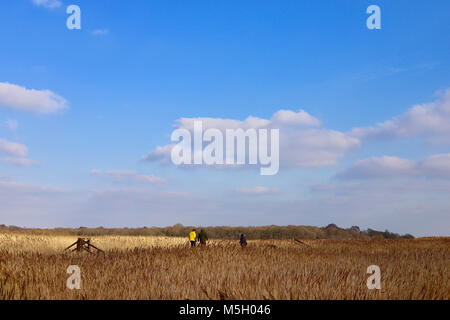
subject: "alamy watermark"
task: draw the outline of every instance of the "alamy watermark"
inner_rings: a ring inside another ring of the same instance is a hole
[[[369,30],[371,30],[377,29],[377,30],[381,29],[381,10],[379,6],[377,5],[371,5],[367,8],[366,13],[368,14],[372,14],[367,18],[366,25]]]
[[[73,29],[80,30],[81,28],[81,10],[79,6],[77,5],[71,5],[67,7],[66,12],[66,13],[71,15],[66,19],[66,25],[69,30],[75,30]]]
[[[66,21],[66,25],[69,30],[81,30],[81,10],[79,6],[74,4],[67,6],[66,12],[69,16]],[[366,8],[366,13],[371,15],[366,19],[366,25],[368,29],[372,30],[377,29],[377,30],[381,29],[381,8],[377,5],[371,5]]]
[[[67,279],[66,283],[66,287],[71,290],[75,289],[80,290],[81,288],[81,271],[78,265],[69,265],[66,271],[71,276]]]
[[[375,265],[369,265],[367,269],[367,274],[371,274],[367,280],[366,284],[368,289],[371,290],[375,289],[380,290],[381,288],[381,271],[379,266]]]
[[[203,121],[194,121],[193,138],[190,130],[182,128],[176,129],[171,136],[171,141],[178,143],[171,149],[171,159],[174,165],[180,165],[234,166],[251,165],[260,165],[260,175],[274,175],[278,173],[279,169],[279,129],[248,129],[244,131],[242,128],[236,129],[225,129],[225,138],[222,130],[211,128],[203,131]]]
[[[81,290],[81,271],[79,265],[69,265],[66,271],[70,276],[66,282],[66,287],[71,290]],[[381,271],[379,266],[375,265],[371,265],[367,267],[367,274],[371,274],[370,275],[367,280],[366,285],[369,290],[375,290],[373,289],[380,290],[381,288]]]

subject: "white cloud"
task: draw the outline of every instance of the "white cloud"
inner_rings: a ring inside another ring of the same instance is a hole
[[[55,8],[60,7],[62,4],[62,2],[58,0],[32,0],[33,4],[34,4],[37,6],[41,6],[52,9]]]
[[[27,147],[24,145],[18,143],[10,142],[4,139],[0,138],[0,153],[8,154],[9,155],[23,157],[27,155],[28,151]]]
[[[171,161],[171,151],[174,145],[175,144],[170,144],[168,145],[155,147],[157,148],[142,158],[143,161],[157,162],[161,164],[169,164]]]
[[[194,127],[194,122],[198,121],[202,121],[205,129],[214,128],[224,131],[227,129],[237,129],[241,128],[245,130],[250,129],[254,129],[270,127],[276,127],[290,125],[295,125],[305,127],[316,127],[320,126],[321,122],[303,110],[297,112],[289,110],[280,110],[273,114],[273,116],[269,120],[251,116],[247,117],[244,121],[231,119],[200,117],[196,118],[182,118],[176,121],[175,127],[182,128],[192,131]]]
[[[30,159],[26,158],[22,158],[6,157],[7,158],[2,158],[1,161],[18,166],[25,167],[29,167],[34,162]]]
[[[96,29],[91,32],[92,35],[97,36],[107,35],[109,32],[109,30],[107,29]]]
[[[280,189],[276,188],[271,188],[263,186],[254,186],[256,187],[244,188],[240,188],[236,189],[236,192],[244,194],[251,194],[256,195],[267,194],[278,193]]]
[[[450,89],[448,89],[440,94],[439,99],[434,102],[416,105],[404,113],[389,120],[378,124],[374,127],[354,128],[351,133],[354,136],[361,139],[389,139],[405,137],[426,136],[430,142],[450,142]]]
[[[420,165],[421,170],[429,176],[438,177],[445,177],[450,178],[450,154],[439,154],[433,155],[428,157],[421,162]]]
[[[165,179],[158,177],[154,175],[146,175],[140,174],[133,170],[111,170],[103,172],[97,169],[92,169],[89,174],[96,175],[102,175],[106,177],[110,178],[115,182],[127,183],[132,182],[148,183],[152,184],[165,183]]]
[[[306,129],[304,130],[297,130],[285,133],[280,130],[280,162],[288,166],[300,168],[304,168],[332,166],[337,164],[337,160],[345,155],[345,153],[352,149],[358,148],[360,144],[359,140],[339,131],[324,129]]]
[[[241,128],[245,130],[252,128],[256,129],[265,127],[269,125],[271,121],[251,116],[243,121],[233,119],[213,118],[204,117],[192,118],[180,118],[173,127],[179,128],[183,128],[193,132],[194,126],[194,122],[201,121],[203,125],[204,130],[211,128],[215,128],[224,131],[227,129],[236,129]]]
[[[29,89],[13,84],[2,82],[0,82],[0,106],[7,107],[14,109],[39,113],[49,114],[68,108],[67,102],[65,99],[49,90],[41,90]]]
[[[16,120],[12,120],[10,119],[5,122],[5,123],[9,130],[13,131],[13,132],[17,130],[18,126],[18,122]]]
[[[309,126],[316,127],[321,125],[321,121],[313,117],[303,110],[296,112],[289,110],[278,110],[272,117],[271,122],[279,124],[296,125]]]
[[[358,139],[342,132],[326,129],[320,127],[321,122],[302,110],[298,112],[286,110],[278,110],[269,120],[255,117],[249,117],[243,121],[233,119],[211,118],[182,118],[176,121],[175,127],[186,129],[192,132],[195,121],[202,121],[204,130],[215,128],[225,132],[226,129],[236,129],[241,128],[244,130],[250,129],[271,128],[280,129],[280,164],[289,167],[305,168],[310,167],[319,167],[335,165],[339,159],[348,151],[361,145]],[[164,146],[159,146],[153,151],[143,157],[143,160],[168,164],[171,164],[171,151],[174,145],[169,144]]]
[[[336,177],[340,179],[375,179],[379,178],[383,179],[391,177],[416,177],[437,178],[441,178],[445,179],[450,178],[450,154],[439,154],[429,156],[422,160],[416,161],[395,157],[386,156],[378,158],[374,157],[358,161],[345,170],[337,174]]]

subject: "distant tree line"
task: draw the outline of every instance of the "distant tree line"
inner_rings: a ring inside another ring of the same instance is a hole
[[[276,226],[240,227],[218,226],[211,227],[185,226],[181,224],[176,225],[167,227],[117,228],[102,228],[104,227],[90,228],[85,227],[73,228],[37,229],[30,229],[13,226],[0,225],[0,231],[25,233],[43,235],[42,234],[83,236],[87,237],[113,235],[146,236],[186,237],[193,228],[196,228],[198,232],[202,229],[206,231],[210,239],[223,239],[227,240],[238,239],[241,233],[244,233],[249,240],[258,239],[326,239],[365,238],[395,239],[400,238],[415,238],[409,234],[402,235],[390,232],[387,230],[383,232],[370,229],[361,231],[357,225],[347,229],[340,228],[334,224],[330,224],[325,227],[303,226],[296,226],[292,225],[284,226]]]

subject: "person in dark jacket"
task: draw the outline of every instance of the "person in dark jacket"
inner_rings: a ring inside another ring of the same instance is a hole
[[[200,244],[200,245],[205,246],[208,239],[207,233],[202,229],[201,230],[198,236],[198,237]]]
[[[241,247],[243,247],[247,246],[247,243],[246,238],[244,234],[241,234],[240,239],[240,243]]]

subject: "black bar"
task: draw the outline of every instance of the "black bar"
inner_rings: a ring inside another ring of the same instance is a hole
[[[377,317],[383,319],[398,316],[404,319],[410,316],[416,316],[421,312],[426,312],[428,319],[432,319],[435,315],[444,314],[448,311],[449,301],[320,301],[272,301],[268,300],[262,301],[247,301],[243,300],[235,301],[202,301],[197,300],[193,301],[4,301],[0,302],[0,310],[4,312],[11,311],[16,316],[25,311],[40,314],[58,314],[62,316],[67,313],[82,316],[88,312],[89,318],[97,316],[116,316],[120,314],[126,315],[129,320],[141,314],[140,318],[149,319],[157,318],[166,319],[293,319],[308,319],[329,317],[338,318],[354,318],[363,319]]]

